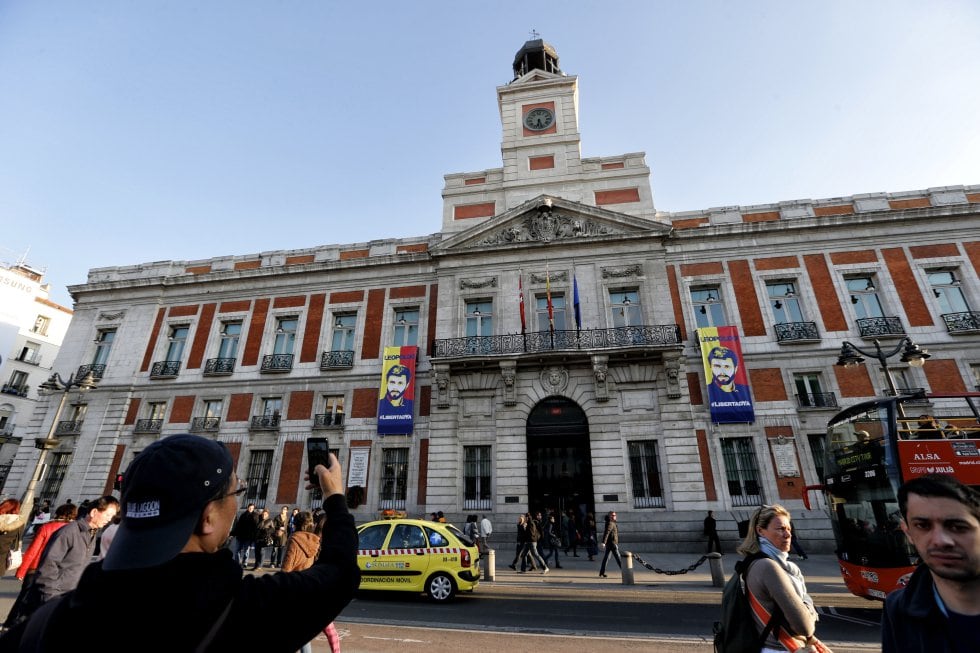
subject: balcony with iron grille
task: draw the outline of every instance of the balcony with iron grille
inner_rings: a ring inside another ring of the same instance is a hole
[[[354,351],[344,351],[324,351],[321,358],[320,370],[335,369],[348,369],[353,367]]]
[[[219,430],[220,424],[220,418],[216,417],[195,417],[191,419],[190,430],[193,432],[214,432]]]
[[[163,419],[138,419],[135,424],[134,431],[136,433],[159,433],[162,431]]]
[[[250,430],[259,431],[278,430],[279,428],[281,416],[278,414],[251,416],[250,426]]]
[[[873,317],[871,318],[861,318],[856,320],[856,325],[861,336],[865,338],[878,338],[899,337],[907,335],[899,317]]]
[[[321,429],[340,428],[344,422],[344,413],[328,413],[326,414],[314,414],[313,429]]]
[[[159,361],[153,363],[150,373],[150,379],[168,379],[177,378],[181,365],[181,361]]]
[[[838,403],[834,392],[826,393],[808,393],[796,395],[798,406],[801,409],[838,409]]]
[[[292,369],[294,354],[273,354],[263,356],[263,358],[260,370],[263,373],[279,373],[288,372]]]
[[[14,396],[26,397],[29,390],[28,384],[14,384],[6,383],[0,386],[0,390],[3,394],[16,395]]]
[[[634,326],[600,329],[546,331],[495,336],[476,336],[434,340],[433,359],[495,356],[531,353],[564,352],[590,352],[620,349],[662,349],[682,346],[680,328],[675,324]]]
[[[235,358],[211,358],[206,361],[203,373],[204,376],[224,376],[231,375],[234,371],[236,360]]]
[[[81,431],[83,423],[83,420],[63,420],[58,422],[54,434],[55,436],[72,435],[79,435]]]
[[[932,405],[930,401],[925,395],[926,389],[921,387],[898,387],[895,392],[888,388],[882,389],[882,394],[886,396],[913,395],[918,395],[913,399],[908,399],[903,402],[906,405],[913,405],[927,406]]]
[[[778,343],[802,343],[820,341],[820,336],[815,322],[787,322],[773,324]]]
[[[76,373],[76,379],[83,379],[91,372],[94,379],[99,380],[103,378],[106,368],[106,364],[91,364],[87,365],[80,365]]]
[[[973,333],[980,332],[980,312],[969,311],[946,314],[941,316],[949,333]]]

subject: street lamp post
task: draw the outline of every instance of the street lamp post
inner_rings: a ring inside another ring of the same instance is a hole
[[[887,359],[901,352],[902,354],[900,360],[914,367],[922,367],[927,359],[931,356],[927,351],[921,348],[909,337],[905,335],[892,350],[886,352],[882,348],[878,339],[873,340],[875,351],[869,352],[847,341],[842,342],[840,355],[836,364],[845,367],[853,367],[860,364],[865,360],[861,355],[877,359],[883,372],[890,391],[893,396],[898,396],[899,392],[893,376],[887,365]],[[902,417],[905,417],[903,408],[900,404],[898,407]]]
[[[34,447],[40,450],[36,464],[30,481],[21,500],[21,513],[26,517],[29,513],[39,478],[42,472],[47,452],[59,446],[59,440],[54,435],[69,394],[75,388],[84,392],[95,388],[98,383],[93,373],[89,371],[84,377],[76,379],[74,374],[70,375],[66,382],[57,373],[53,373],[39,388],[44,394],[52,394],[60,391],[62,394],[52,422],[45,438],[35,438]]]

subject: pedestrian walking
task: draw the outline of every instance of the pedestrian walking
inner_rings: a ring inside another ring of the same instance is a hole
[[[27,521],[26,516],[20,514],[21,505],[18,499],[6,499],[0,503],[0,563],[3,569],[3,574],[7,572],[8,555],[11,550],[19,549]]]
[[[236,516],[238,495],[246,489],[236,476],[234,459],[222,442],[187,434],[164,437],[147,446],[131,463],[122,483],[124,516],[106,559],[87,566],[70,600],[57,599],[42,608],[31,620],[4,634],[0,646],[4,650],[72,651],[78,649],[95,628],[111,634],[114,649],[193,652],[258,651],[265,653],[293,653],[316,636],[349,603],[358,586],[357,535],[344,498],[344,471],[331,453],[328,466],[316,465],[311,480],[321,491],[330,526],[321,541],[320,554],[312,567],[303,571],[246,576],[224,545]],[[270,627],[256,627],[256,618]]]
[[[255,550],[255,559],[253,571],[257,570],[263,567],[264,557],[264,552],[271,549],[273,542],[273,537],[275,528],[274,523],[267,508],[261,511],[256,531]],[[271,554],[269,566],[271,566]]]
[[[560,525],[556,518],[554,512],[552,512],[545,523],[543,537],[544,545],[546,552],[542,557],[545,563],[549,565],[549,560],[553,554],[553,567],[560,570],[562,567],[559,561],[558,553],[561,547]]]
[[[480,532],[482,549],[481,550],[481,555],[486,554],[489,550],[489,540],[493,530],[491,520],[485,515],[483,515],[480,524]]]
[[[594,561],[596,556],[598,555],[597,536],[596,521],[593,513],[588,512],[585,518],[583,530],[583,538],[585,539],[586,549],[589,561]]]
[[[244,511],[241,513],[236,521],[231,534],[235,537],[236,547],[234,555],[236,559],[243,568],[247,566],[250,549],[254,548],[256,536],[258,531],[258,525],[261,515],[256,511],[256,507],[254,503],[249,503]]]
[[[762,649],[762,653],[781,653],[809,646],[808,652],[831,653],[815,636],[817,617],[813,601],[807,592],[805,580],[798,566],[789,560],[792,535],[791,514],[781,505],[773,504],[757,509],[750,520],[748,533],[737,551],[747,557],[745,570],[747,591],[753,598],[753,616],[758,634],[767,633]],[[777,610],[781,611],[781,623],[774,628],[766,628],[772,616]]]
[[[620,556],[618,548],[618,529],[617,516],[615,512],[609,512],[605,518],[605,525],[603,537],[600,546],[606,549],[600,566],[599,577],[607,578],[605,571],[607,561],[611,553],[614,557],[619,567],[622,568]]]
[[[280,568],[282,564],[283,555],[288,537],[288,528],[290,520],[289,510],[288,506],[282,506],[279,515],[276,516],[273,521],[274,530],[273,535],[273,543],[271,561],[273,567]]]
[[[713,511],[709,510],[703,522],[703,533],[707,538],[707,553],[716,552],[721,553],[721,548],[720,539],[718,534],[716,521],[713,515]]]
[[[48,543],[57,531],[76,520],[78,509],[74,504],[63,504],[57,508],[53,519],[44,523],[37,528],[29,546],[23,554],[21,566],[17,570],[15,575],[17,579],[22,581],[20,591],[5,620],[3,625],[5,629],[9,629],[30,616],[39,601],[36,597],[34,585],[41,556]],[[28,605],[33,599],[36,605]]]
[[[930,475],[910,480],[900,487],[898,493],[899,507],[902,517],[901,527],[922,561],[904,587],[889,594],[885,602],[882,623],[882,653],[980,651],[980,521],[980,493],[950,476]]]
[[[564,551],[567,557],[570,548],[573,557],[579,557],[577,550],[582,536],[576,515],[572,509],[567,510],[566,529],[566,538],[568,545]]]

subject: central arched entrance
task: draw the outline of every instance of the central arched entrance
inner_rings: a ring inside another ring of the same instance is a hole
[[[594,511],[594,499],[588,422],[584,411],[575,403],[563,397],[549,397],[537,404],[528,416],[526,437],[527,447],[527,472],[529,510],[544,512],[555,509],[563,512],[573,508],[578,515]]]

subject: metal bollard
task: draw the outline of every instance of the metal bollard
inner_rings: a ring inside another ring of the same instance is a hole
[[[495,549],[488,549],[486,553],[483,557],[485,559],[485,563],[483,571],[483,580],[490,582],[494,581],[495,575]]]
[[[725,575],[722,560],[722,554],[715,552],[707,554],[712,578],[712,585],[715,587],[724,587],[725,583]]]
[[[622,567],[621,571],[622,575],[622,583],[625,585],[634,585],[633,556],[631,552],[627,551],[622,553]]]

